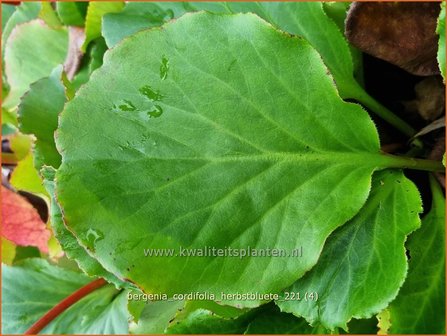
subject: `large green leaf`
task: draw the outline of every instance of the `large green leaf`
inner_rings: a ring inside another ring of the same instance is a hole
[[[85,275],[55,266],[42,259],[28,259],[13,266],[2,265],[2,334],[18,334],[22,333],[54,306],[73,292],[92,280]],[[108,285],[91,293],[66,310],[48,325],[41,333],[46,334],[52,333],[59,334],[128,334],[128,313],[126,307],[126,291],[119,292],[112,285]]]
[[[321,324],[332,331],[337,327],[347,328],[347,322],[352,318],[368,318],[386,308],[389,302],[395,298],[404,281],[407,270],[407,262],[404,245],[407,235],[419,227],[420,223],[418,214],[421,210],[421,200],[416,186],[399,171],[388,170],[374,174],[370,197],[360,212],[350,221],[331,235],[316,266],[302,278],[297,281],[284,292],[288,293],[301,293],[301,300],[278,301],[281,310],[305,317],[312,324]],[[306,293],[317,293],[318,299],[305,300]]]
[[[337,25],[340,21],[334,22],[326,13],[321,2],[185,2],[180,4],[173,2],[165,2],[162,7],[165,12],[171,5],[173,15],[182,14],[181,5],[188,11],[206,10],[215,13],[244,13],[251,12],[255,13],[285,32],[304,37],[317,49],[334,78],[341,96],[346,99],[355,99],[364,104],[375,113],[399,129],[405,134],[412,136],[415,132],[413,128],[379,103],[364,90],[355,77],[362,81],[362,77],[358,70],[360,65],[358,52],[354,51],[355,55],[351,54],[352,48],[350,48],[342,32]],[[119,39],[144,28],[144,18],[146,18],[146,27],[151,27],[157,24],[158,20],[154,21],[152,16],[142,14],[131,18],[117,14],[112,24],[104,27],[103,34],[112,46]],[[146,11],[152,12],[150,8],[146,6]]]
[[[59,167],[61,161],[61,157],[57,150],[55,145],[54,134],[57,128],[59,114],[62,110],[66,101],[65,88],[61,80],[62,72],[62,66],[59,66],[54,69],[49,77],[45,77],[30,85],[30,89],[22,98],[18,109],[19,121],[19,127],[22,133],[29,134],[33,134],[36,138],[34,150],[35,160],[35,165],[38,170],[44,165],[51,166],[55,168]]]
[[[52,167],[45,167],[40,171],[44,180],[44,185],[50,197],[50,221],[53,233],[60,244],[67,257],[76,261],[80,269],[90,276],[99,276],[104,278],[113,283],[119,287],[126,287],[126,284],[107,271],[92,257],[88,253],[82,246],[80,246],[77,240],[67,228],[64,223],[61,211],[56,199],[55,192],[54,193],[55,185],[54,181],[55,171]]]
[[[409,270],[407,278],[396,299],[389,307],[391,323],[391,333],[396,334],[445,334],[445,215],[445,199],[441,190],[436,181],[432,178],[431,183],[433,197],[431,210],[423,219],[421,228],[409,237],[408,246],[411,258],[409,262]]]
[[[305,38],[320,54],[334,78],[341,97],[345,99],[356,99],[369,108],[375,113],[396,127],[404,133],[411,136],[415,132],[413,128],[379,103],[364,90],[354,76],[354,61],[348,44],[342,32],[338,29],[337,25],[326,13],[321,2],[272,2],[246,3],[231,2],[227,3],[233,12],[240,12],[253,11],[282,30]]]
[[[10,92],[3,103],[5,108],[11,108],[17,105],[21,96],[28,90],[30,84],[41,78],[48,76],[56,66],[63,63],[66,56],[68,44],[68,35],[66,29],[53,29],[48,27],[40,20],[35,20],[22,24],[14,28],[6,43],[5,50],[5,71],[10,88]]]
[[[165,27],[135,34],[107,53],[104,64],[67,104],[61,115],[57,142],[64,161],[57,173],[57,193],[68,227],[103,266],[121,278],[130,279],[148,292],[185,293],[192,291],[206,291],[213,294],[247,292],[274,293],[291,284],[315,264],[325,240],[330,233],[355,215],[367,198],[372,172],[377,168],[402,164],[400,159],[380,154],[377,133],[367,114],[358,105],[342,102],[317,52],[305,41],[280,32],[252,14],[219,15],[200,13],[186,15]],[[177,253],[183,248],[202,248],[206,247],[242,249],[248,247],[260,249],[282,248],[288,252],[300,247],[306,252],[299,258],[286,256],[242,258],[166,256],[145,257],[144,249],[171,248]],[[257,306],[260,300],[239,302],[244,306]],[[238,300],[222,300],[236,304]]]

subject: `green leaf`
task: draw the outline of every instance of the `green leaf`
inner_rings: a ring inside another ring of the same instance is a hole
[[[137,323],[131,324],[130,331],[133,334],[163,334],[166,330],[171,320],[173,320],[178,311],[185,305],[184,301],[150,301],[146,303],[145,302]],[[128,305],[135,305],[135,301],[130,301]]]
[[[56,4],[56,10],[58,14],[59,18],[60,18],[64,25],[75,26],[84,26],[84,22],[85,18],[87,12],[88,2],[65,2],[57,1]]]
[[[379,103],[363,89],[354,77],[355,67],[348,43],[334,21],[324,11],[322,2],[274,2],[244,3],[227,3],[233,12],[252,11],[286,32],[304,37],[320,54],[335,80],[340,96],[345,99],[356,99],[382,118],[393,125],[407,135],[412,136],[415,132],[413,128]]]
[[[280,312],[277,307],[273,306],[257,315],[250,323],[244,334],[325,334],[328,332],[324,328],[318,327],[313,327],[308,324],[305,319],[296,317],[292,314],[284,313]]]
[[[102,265],[120,278],[132,281],[148,292],[181,293],[200,291],[213,294],[250,292],[275,293],[291,284],[315,264],[324,242],[331,232],[354,216],[364,203],[369,192],[372,172],[379,167],[402,165],[398,159],[380,154],[377,133],[368,115],[358,105],[342,102],[318,53],[304,41],[278,31],[254,15],[217,15],[198,13],[185,16],[160,28],[133,35],[107,53],[104,64],[67,105],[60,118],[57,143],[64,160],[57,173],[57,194],[69,229]],[[306,253],[301,257],[265,257],[241,258],[165,256],[146,258],[143,249],[172,248],[177,253],[183,248],[202,248],[206,247],[242,249],[248,247],[260,249],[281,248],[288,252],[301,247]],[[261,300],[248,301],[229,298],[221,302],[256,307]]]
[[[50,221],[54,236],[56,237],[67,257],[73,260],[75,260],[81,270],[90,276],[100,276],[120,287],[128,287],[125,283],[117,278],[112,274],[105,270],[97,260],[91,257],[88,253],[78,242],[71,232],[67,228],[64,223],[61,211],[56,199],[54,191],[55,185],[54,180],[56,171],[51,167],[46,166],[40,171],[44,180],[44,185],[50,197]]]
[[[364,104],[379,116],[394,126],[405,134],[411,136],[416,132],[412,127],[374,99],[364,90],[356,79],[362,82],[361,65],[359,52],[355,50],[354,55],[350,54],[354,49],[350,48],[342,32],[337,25],[326,13],[321,2],[190,2],[186,2],[182,5],[188,11],[206,10],[215,13],[244,13],[251,12],[255,13],[285,32],[304,37],[320,54],[334,78],[342,99],[355,99]],[[121,20],[115,20],[112,29],[102,32],[112,44],[119,38],[124,37],[130,21],[135,19],[121,17]],[[129,34],[141,29],[154,26],[154,22],[147,17],[147,26],[143,24],[144,20],[140,17],[138,22],[142,22],[128,31]],[[171,7],[177,8],[179,4],[165,2],[164,9]]]
[[[352,2],[346,2],[332,1],[330,2],[324,2],[322,3],[324,11],[325,11],[326,15],[334,21],[337,25],[339,29],[344,34],[346,15],[347,17],[347,12],[351,3]]]
[[[2,112],[1,117],[2,125],[6,124],[10,124],[10,125],[14,130],[17,125],[19,123],[17,122],[17,118],[16,114],[11,111],[5,110],[7,109],[2,108]],[[4,135],[3,132],[2,134]]]
[[[383,335],[379,333],[378,324],[378,320],[375,316],[371,318],[367,319],[353,319],[348,323],[348,327],[349,333],[344,332],[343,330],[339,330],[341,335],[342,334],[352,334],[350,335],[357,334],[375,334]]]
[[[350,221],[330,236],[316,266],[302,278],[295,282],[285,293],[300,293],[302,300],[280,300],[278,304],[282,311],[290,312],[298,316],[303,316],[311,324],[320,323],[325,327],[332,330],[338,327],[347,330],[347,322],[352,318],[368,318],[386,308],[390,301],[394,299],[403,283],[407,272],[407,263],[404,244],[407,235],[419,227],[420,223],[418,214],[421,210],[421,200],[415,185],[399,171],[388,170],[374,174],[371,192],[368,200],[360,212]],[[304,300],[306,294],[317,293],[313,300]]]
[[[104,53],[106,52],[107,48],[104,38],[100,37],[91,42],[88,46],[87,51],[82,60],[82,64],[79,70],[78,70],[71,83],[72,89],[77,90],[82,85],[86,83],[89,79],[93,71],[102,66]]]
[[[53,8],[51,3],[49,2],[42,1],[41,4],[41,8],[39,14],[39,18],[43,20],[48,26],[55,29],[60,28],[62,24],[58,16]]]
[[[423,219],[421,228],[410,236],[407,244],[411,258],[409,262],[409,269],[407,278],[396,299],[389,307],[391,318],[391,333],[396,334],[445,334],[445,206],[445,199],[442,191],[433,177],[430,182],[433,196],[431,210]]]
[[[36,258],[23,260],[22,262],[13,266],[2,265],[2,334],[13,334],[22,333],[56,304],[76,290],[89,282],[89,278],[81,274],[64,269],[51,265],[45,260]]]
[[[22,333],[54,306],[78,289],[92,280],[85,275],[53,265],[42,259],[28,259],[13,266],[2,265],[2,334],[18,334]],[[119,292],[112,285],[108,285],[91,293],[66,310],[42,330],[42,334],[128,334],[128,313],[126,307],[126,291]]]
[[[122,2],[96,1],[91,1],[88,6],[85,24],[85,32],[86,36],[85,41],[81,49],[84,53],[88,45],[91,41],[101,36],[102,18],[106,13],[120,12],[125,4]]]
[[[107,46],[105,40],[102,38],[100,38],[95,40],[89,53],[90,61],[88,64],[88,71],[90,75],[94,70],[95,70],[102,66],[103,62],[103,57],[105,53],[107,50]]]
[[[62,66],[59,66],[54,69],[49,77],[43,78],[32,84],[29,90],[22,98],[18,109],[19,123],[19,127],[22,132],[26,134],[33,134],[36,138],[34,150],[36,168],[40,170],[43,165],[51,166],[57,169],[61,162],[61,157],[55,146],[54,133],[58,126],[58,115],[62,110],[66,101],[65,92],[65,88],[61,80],[62,72]]]
[[[335,22],[344,37],[345,25],[345,21],[347,16],[347,12],[352,2],[346,2],[330,1],[328,2],[322,2],[325,13],[330,18]],[[354,77],[359,84],[363,86],[364,81],[363,70],[363,56],[362,52],[350,44],[348,44],[353,64]]]
[[[17,164],[21,160],[22,160],[27,156],[31,149],[31,140],[28,135],[24,135],[16,131],[9,139],[10,143],[10,147],[13,153],[2,152],[2,163],[11,164]]]
[[[3,237],[1,237],[1,261],[2,263],[7,265],[11,265],[15,257],[16,253],[16,246],[14,243]]]
[[[69,309],[64,312],[47,327],[41,331],[44,334],[90,334],[96,335],[119,334],[129,334],[128,322],[129,314],[126,308],[127,304],[127,295],[126,291],[117,291],[111,284],[95,291],[78,302]]]
[[[1,6],[2,13],[0,14],[2,15],[1,19],[1,23],[2,31],[4,32],[6,24],[11,17],[15,11],[16,7],[15,5],[11,5],[2,3]]]
[[[143,29],[158,26],[169,20],[184,14],[186,11],[182,2],[128,2],[122,11],[117,13],[111,13],[104,15],[103,21],[102,32],[108,47],[111,48],[124,38],[124,37],[129,36]]]
[[[29,153],[24,159],[20,161],[14,169],[11,175],[10,183],[15,189],[20,190],[26,191],[32,193],[46,195],[47,193],[45,189],[42,184],[42,181],[34,165],[32,153]]]
[[[446,9],[445,2],[441,2],[441,11],[438,19],[437,32],[439,36],[439,40],[437,57],[439,66],[441,73],[441,74],[445,82],[446,62],[446,51],[445,46],[446,38],[445,34],[446,30],[445,21],[445,13]]]
[[[5,45],[12,31],[16,26],[21,24],[32,20],[37,18],[39,14],[41,6],[40,2],[22,2],[20,6],[13,6],[17,8],[16,9],[10,18],[7,22],[2,21],[2,27],[4,22],[5,24],[4,29],[2,29],[2,54],[4,51]],[[2,4],[2,9],[6,5]]]
[[[226,318],[216,315],[212,311],[205,309],[196,309],[181,321],[173,321],[166,331],[167,334],[242,334],[247,329],[248,325],[252,319],[253,311],[247,313],[236,318]]]
[[[5,49],[5,71],[10,88],[10,92],[3,103],[5,108],[12,108],[18,104],[21,96],[29,89],[29,85],[41,78],[48,76],[56,66],[63,63],[67,53],[68,41],[68,35],[66,29],[52,29],[47,26],[40,20],[35,20],[20,25],[15,28],[7,41]]]

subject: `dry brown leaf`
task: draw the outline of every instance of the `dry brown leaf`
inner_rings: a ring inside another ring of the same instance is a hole
[[[396,65],[413,74],[422,76],[440,74],[436,58],[438,38],[436,31],[437,20],[440,10],[440,2],[417,3],[405,2],[359,2],[351,5],[346,22],[345,34],[350,43],[367,53]]]

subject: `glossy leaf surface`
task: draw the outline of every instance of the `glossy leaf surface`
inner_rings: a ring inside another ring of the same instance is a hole
[[[410,256],[409,267],[407,278],[396,299],[389,307],[391,324],[390,332],[394,334],[445,334],[445,328],[445,203],[445,199],[439,186],[433,177],[431,181],[433,198],[430,212],[422,219],[422,227],[409,237],[408,246]]]
[[[377,134],[369,117],[359,106],[341,101],[318,54],[303,40],[285,35],[254,15],[217,15],[200,13],[186,15],[165,27],[136,34],[106,54],[104,64],[66,107],[60,118],[58,147],[63,156],[63,163],[57,174],[57,195],[65,216],[66,224],[79,240],[102,265],[120,278],[126,278],[148,291],[157,291],[173,294],[199,290],[215,294],[257,291],[261,293],[276,292],[289,285],[315,264],[325,239],[337,227],[349,220],[362,206],[369,192],[371,175],[375,169],[394,164],[394,159],[379,154]],[[177,253],[182,248],[206,248],[281,248],[288,252],[302,246],[306,253],[302,258],[280,257],[237,258],[169,256],[146,258],[143,249],[172,248]],[[255,306],[260,303],[256,300],[239,302],[243,305]],[[100,133],[96,127],[99,122],[103,126]]]
[[[323,252],[316,266],[302,278],[284,292],[301,293],[302,300],[278,301],[281,310],[305,317],[312,324],[321,324],[332,331],[337,327],[347,328],[347,322],[353,318],[368,318],[384,309],[396,296],[405,279],[407,271],[407,261],[404,244],[407,235],[419,227],[420,223],[418,213],[422,210],[420,196],[414,184],[404,176],[402,172],[389,170],[374,174],[371,193],[368,200],[359,213],[349,222],[332,234],[325,245]],[[318,299],[304,300],[306,293],[317,293]]]

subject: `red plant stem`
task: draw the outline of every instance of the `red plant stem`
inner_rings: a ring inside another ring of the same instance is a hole
[[[77,291],[73,293],[60,302],[49,311],[29,328],[24,334],[27,335],[36,335],[52,321],[63,312],[71,306],[90,293],[99,288],[107,284],[107,283],[104,279],[100,278],[100,279],[95,280],[77,290]]]

